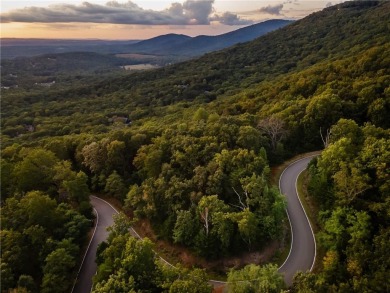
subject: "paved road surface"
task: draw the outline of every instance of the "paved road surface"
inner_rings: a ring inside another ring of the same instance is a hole
[[[281,176],[279,183],[280,190],[287,197],[287,211],[291,226],[292,236],[292,242],[289,255],[283,265],[279,268],[279,272],[284,274],[286,284],[291,286],[293,277],[297,271],[301,271],[305,272],[312,269],[315,260],[316,250],[316,245],[314,236],[309,221],[297,195],[296,184],[297,178],[302,171],[305,170],[313,155],[297,161],[288,166],[284,171]]]
[[[310,225],[304,210],[300,202],[296,192],[296,182],[297,178],[302,171],[306,169],[307,164],[309,163],[313,156],[296,161],[286,168],[282,174],[280,179],[279,186],[282,192],[287,198],[287,211],[291,225],[292,237],[292,243],[289,255],[283,265],[279,268],[279,272],[284,273],[286,285],[291,285],[294,274],[298,271],[304,271],[311,270],[314,264],[316,247],[314,236]],[[96,274],[97,266],[95,262],[96,252],[98,244],[105,240],[108,236],[107,227],[113,225],[113,215],[118,212],[109,204],[105,201],[94,196],[90,196],[91,202],[97,214],[97,225],[78,275],[78,279],[72,293],[87,293],[91,291],[92,285],[92,277]],[[221,285],[225,282],[210,281],[214,286]],[[139,238],[139,236],[132,228],[130,233]]]
[[[117,213],[116,210],[104,201],[94,196],[90,196],[91,203],[97,213],[97,223],[96,227],[95,232],[92,238],[82,264],[80,271],[78,275],[77,282],[72,292],[75,293],[90,293],[92,286],[92,277],[96,274],[97,266],[95,262],[96,253],[98,245],[106,239],[109,234],[106,229],[114,223],[113,219],[113,215]]]

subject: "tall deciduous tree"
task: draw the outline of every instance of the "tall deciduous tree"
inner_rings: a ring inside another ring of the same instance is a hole
[[[259,292],[280,293],[285,286],[282,275],[277,272],[277,266],[275,265],[269,264],[262,267],[252,264],[247,266],[240,270],[231,270],[228,274],[228,288],[229,292],[236,293],[254,293]]]
[[[109,270],[109,272],[102,275],[98,271],[97,280],[94,292],[102,292],[113,291],[128,292],[132,290],[136,292],[140,291],[147,292],[153,292],[157,286],[156,283],[159,272],[155,260],[155,254],[152,243],[149,239],[138,240],[128,235],[118,235],[112,238],[107,249],[102,252],[103,262],[98,269]]]
[[[113,196],[118,199],[122,201],[124,200],[127,190],[124,181],[120,175],[115,171],[107,178],[106,183],[104,190],[105,192],[111,196]]]
[[[41,293],[61,293],[69,290],[72,283],[71,273],[76,263],[75,259],[64,248],[60,248],[50,253],[46,258],[45,263],[46,263],[43,269],[43,279],[41,289],[42,287]]]
[[[105,149],[101,142],[93,142],[89,144],[84,146],[81,152],[84,159],[83,160],[83,164],[89,168],[91,172],[96,173],[96,174],[102,171],[105,165],[105,162],[107,158],[107,154]]]
[[[19,162],[17,163],[13,171],[13,176],[20,191],[24,191],[25,192],[33,190],[39,190],[46,191],[50,189],[51,185],[53,185],[54,167],[58,162],[58,161],[53,152],[38,148],[36,149],[26,149],[22,150],[20,154],[24,158]]]

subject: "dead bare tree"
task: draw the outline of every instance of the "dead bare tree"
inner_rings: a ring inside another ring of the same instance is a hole
[[[241,200],[241,195],[236,191],[234,187],[232,187],[233,191],[235,192],[238,197],[240,205],[230,204],[233,206],[238,208],[242,210],[244,210],[248,208],[248,205],[243,203],[242,198]],[[246,200],[248,199],[248,195],[247,191],[244,191],[244,195],[246,196]]]
[[[271,141],[271,145],[273,150],[276,150],[277,144],[287,135],[287,131],[285,127],[285,122],[281,119],[274,116],[271,116],[264,119],[263,119],[259,122],[257,127],[261,130],[269,137]]]
[[[321,126],[320,128],[320,132],[321,138],[323,142],[324,146],[324,148],[328,148],[326,147],[328,146],[330,141],[331,129],[328,128],[326,131],[326,135],[324,137],[322,133]]]
[[[203,220],[205,229],[206,229],[206,235],[210,234],[209,233],[209,211],[208,207],[206,207],[203,212],[200,213],[200,215]]]

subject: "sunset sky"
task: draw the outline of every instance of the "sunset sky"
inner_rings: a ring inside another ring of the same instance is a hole
[[[128,1],[116,0],[112,1],[102,0],[90,0],[86,1],[78,0],[1,0],[1,38],[10,38],[105,39],[145,39],[168,33],[184,34],[194,36],[202,34],[209,35],[215,35],[234,30],[247,25],[270,19],[298,19],[328,6],[343,2],[339,0],[332,1],[326,0],[311,1],[303,0],[272,1],[267,0],[253,1],[241,0],[187,0],[183,1],[167,0],[138,0]]]

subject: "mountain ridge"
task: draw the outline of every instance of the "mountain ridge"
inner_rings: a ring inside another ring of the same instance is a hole
[[[143,40],[111,40],[87,39],[83,40],[77,39],[64,40],[60,39],[30,39],[26,38],[22,39],[6,38],[1,39],[1,59],[12,59],[16,57],[32,57],[47,54],[78,52],[91,52],[105,54],[134,53],[154,55],[167,55],[188,57],[195,57],[216,50],[222,49],[240,42],[250,41],[264,34],[288,24],[293,21],[276,19],[266,21],[235,30],[227,33],[215,36],[209,36],[203,35],[192,37],[182,34],[178,34],[170,33]]]
[[[193,37],[177,34],[168,34],[145,40],[138,43],[129,45],[127,49],[129,53],[134,53],[170,55],[198,56],[209,52],[222,49],[240,43],[250,41],[272,31],[294,22],[289,20],[272,19],[232,31],[227,33],[214,36],[202,35]]]

